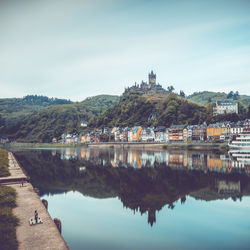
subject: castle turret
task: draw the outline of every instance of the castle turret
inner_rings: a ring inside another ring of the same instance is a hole
[[[150,87],[156,84],[156,74],[153,73],[153,69],[150,74],[149,72],[148,79],[149,77],[149,83]]]

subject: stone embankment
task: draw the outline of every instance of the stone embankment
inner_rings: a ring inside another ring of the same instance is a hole
[[[59,250],[69,249],[69,248],[63,238],[60,234],[56,226],[42,202],[39,197],[34,190],[33,186],[28,182],[28,178],[16,160],[12,153],[9,153],[9,164],[10,176],[6,177],[0,178],[0,184],[7,185],[13,187],[17,193],[17,207],[13,209],[14,214],[19,218],[19,225],[16,230],[18,243],[19,245],[18,249],[21,250],[52,249]],[[29,222],[30,218],[34,218],[34,212],[36,209],[38,213],[38,216],[42,219],[43,223],[30,226]]]

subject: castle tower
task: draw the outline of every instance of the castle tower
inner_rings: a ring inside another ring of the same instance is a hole
[[[149,77],[149,83],[150,87],[156,84],[156,74],[153,73],[153,69],[150,74],[149,72],[148,79]]]

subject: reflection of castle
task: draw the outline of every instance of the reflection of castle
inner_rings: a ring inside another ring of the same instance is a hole
[[[160,84],[156,84],[156,73],[155,75],[153,71],[150,72],[148,76],[148,83],[143,81],[142,81],[140,85],[135,83],[133,86],[125,89],[125,93],[131,92],[135,92],[140,94],[149,93],[168,93]]]

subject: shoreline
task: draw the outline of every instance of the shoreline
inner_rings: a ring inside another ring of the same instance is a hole
[[[112,147],[124,148],[151,149],[151,150],[155,149],[160,150],[177,149],[186,150],[198,150],[196,151],[205,150],[213,150],[228,151],[229,149],[227,142],[221,143],[204,142],[180,143],[159,143],[137,142],[102,142],[101,143],[97,143],[75,144],[63,144],[41,143],[17,143],[9,144],[5,145],[5,148],[23,148],[43,149],[50,148],[66,148],[68,147],[73,148],[84,147],[114,148]]]
[[[19,224],[16,228],[16,233],[18,244],[18,250],[35,249],[53,249],[68,250],[69,248],[67,244],[59,232],[55,224],[47,210],[43,204],[39,197],[34,190],[33,186],[29,182],[25,182],[29,179],[25,174],[22,168],[16,160],[12,153],[8,152],[9,162],[10,176],[2,178],[1,179],[5,185],[14,188],[17,194],[16,202],[17,206],[13,209],[13,213],[19,220]],[[43,223],[30,226],[29,221],[34,215],[34,210],[38,210],[39,216],[43,221]],[[25,181],[23,186],[19,183]]]

